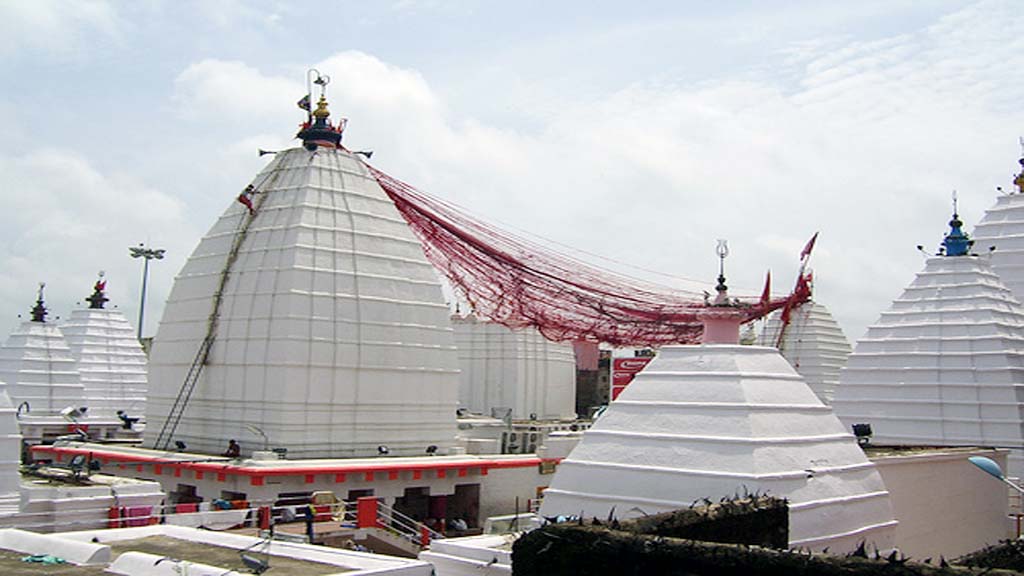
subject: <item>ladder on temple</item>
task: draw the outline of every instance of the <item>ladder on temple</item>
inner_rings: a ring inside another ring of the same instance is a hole
[[[253,211],[244,213],[240,222],[225,263],[220,275],[211,312],[207,322],[206,333],[195,356],[154,444],[154,449],[167,450],[204,368],[208,361],[211,348],[214,342],[219,322],[219,312],[223,297],[223,292],[229,278],[231,270],[237,258],[241,246],[255,217],[265,201],[264,185],[270,180],[276,181],[280,168],[276,168],[254,189],[258,194]]]

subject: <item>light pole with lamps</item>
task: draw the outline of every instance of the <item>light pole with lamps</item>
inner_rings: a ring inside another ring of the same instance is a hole
[[[137,338],[141,341],[142,337],[145,304],[147,287],[148,271],[149,261],[152,259],[163,259],[165,253],[165,249],[154,249],[145,247],[145,244],[140,243],[138,247],[129,247],[131,257],[136,258],[144,258],[144,265],[142,281]]]

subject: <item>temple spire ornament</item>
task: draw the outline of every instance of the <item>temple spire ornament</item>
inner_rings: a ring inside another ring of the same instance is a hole
[[[714,303],[715,306],[722,306],[729,305],[728,294],[728,288],[726,284],[726,278],[724,274],[724,263],[725,259],[729,254],[729,250],[727,240],[723,239],[719,239],[716,249],[716,252],[720,260],[720,273],[718,277],[718,283],[715,289],[717,293]]]
[[[959,218],[957,207],[957,195],[955,191],[953,193],[953,216],[949,223],[951,230],[944,238],[940,252],[947,256],[963,256],[968,255],[970,249],[974,243],[962,229],[963,223]]]
[[[110,300],[105,295],[106,280],[104,280],[105,272],[99,271],[98,278],[94,286],[94,292],[86,299],[90,304],[89,309],[104,309],[105,303]]]
[[[303,140],[303,147],[310,151],[316,151],[318,147],[339,148],[342,136],[346,123],[346,119],[341,119],[336,126],[329,121],[330,114],[326,97],[327,86],[330,82],[330,77],[321,73],[315,69],[310,69],[307,73],[307,93],[299,102],[299,107],[307,110],[307,121],[303,123],[299,132],[296,136]],[[315,110],[310,109],[313,98],[313,85],[320,86],[320,93]]]
[[[45,282],[40,282],[39,285],[38,294],[36,304],[31,310],[32,316],[31,321],[41,323],[45,323],[45,318],[48,312],[46,307],[45,307],[43,294],[45,286]]]

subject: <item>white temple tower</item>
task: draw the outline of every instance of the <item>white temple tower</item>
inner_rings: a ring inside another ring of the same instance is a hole
[[[220,453],[229,439],[239,439],[243,453],[263,446],[287,449],[289,457],[339,457],[377,455],[380,445],[399,455],[420,455],[431,444],[443,453],[455,443],[458,365],[448,310],[435,272],[396,208],[358,157],[340,147],[341,130],[331,125],[324,96],[301,133],[303,147],[281,151],[205,235],[175,280],[150,356],[146,445],[164,449],[171,442],[184,442],[192,452]]]
[[[704,311],[705,343],[699,346],[666,346],[594,424],[562,463],[545,494],[540,513],[545,516],[570,515],[604,518],[611,513],[621,519],[685,508],[706,498],[713,501],[755,490],[790,500],[790,546],[841,553],[853,550],[863,541],[882,550],[892,547],[895,525],[889,495],[874,465],[868,460],[854,438],[774,348],[738,345],[740,315],[725,296],[724,277],[720,277],[718,301]]]
[[[476,413],[489,415],[492,408],[512,409],[512,419],[575,419],[575,388],[576,368],[574,351],[571,344],[550,342],[534,329],[513,330],[495,323],[479,321],[473,316],[453,316],[453,322],[461,372],[460,377],[459,400],[461,407]]]
[[[140,417],[144,415],[147,386],[146,357],[133,329],[119,310],[104,308],[108,300],[104,294],[106,283],[102,278],[95,283],[93,294],[88,298],[89,308],[73,310],[68,320],[60,326],[78,366],[90,417],[116,419],[119,411],[129,417]]]
[[[995,205],[986,212],[974,230],[975,248],[979,254],[990,255],[992,267],[1006,286],[1012,290],[1018,301],[1024,302],[1024,157],[1019,160],[1023,170],[1014,179],[1016,190],[1008,194],[1000,195]]]
[[[81,383],[77,364],[71,355],[71,351],[60,329],[54,324],[46,321],[47,310],[43,300],[43,285],[40,285],[38,298],[30,320],[21,323],[0,348],[0,380],[6,384],[6,390],[10,400],[24,414],[33,418],[60,418],[61,411],[67,408],[79,408],[84,406],[84,389]]]
[[[988,257],[969,254],[970,242],[961,230],[962,223],[954,213],[941,255],[927,259],[925,268],[857,344],[840,376],[840,384],[832,406],[847,426],[860,423],[870,424],[875,444],[950,446],[968,445],[1012,448],[1008,465],[1010,475],[1020,476],[1024,471],[1022,424],[1024,417],[1024,310],[989,264]]]
[[[831,404],[838,381],[839,373],[852,349],[841,328],[825,306],[813,301],[805,304],[792,312],[789,325],[784,325],[781,319],[781,312],[773,313],[766,322],[759,337],[758,345],[777,347],[782,355],[806,381],[814,393],[826,404]]]

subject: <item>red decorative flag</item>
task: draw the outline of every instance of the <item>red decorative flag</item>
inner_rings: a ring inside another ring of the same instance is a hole
[[[810,254],[815,244],[818,233],[817,231],[808,242],[803,249],[800,255],[801,260],[806,259]]]
[[[769,270],[766,275],[766,278],[762,294],[759,303],[762,306],[767,304],[770,300],[770,295],[771,275]]]

